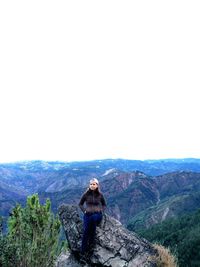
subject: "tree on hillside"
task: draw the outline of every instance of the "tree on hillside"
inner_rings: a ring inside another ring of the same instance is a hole
[[[200,209],[195,212],[190,214],[184,215],[178,218],[172,218],[165,221],[159,224],[154,225],[148,229],[141,230],[137,231],[138,234],[151,242],[155,242],[160,244],[165,247],[169,247],[172,253],[176,255],[178,259],[178,263],[180,267],[200,267]]]
[[[10,217],[8,221],[8,232],[4,241],[7,249],[4,248],[5,252],[1,254],[1,260],[0,264],[7,267],[11,266],[22,267],[50,267],[54,265],[54,260],[57,255],[58,251],[58,245],[60,229],[60,222],[58,217],[54,217],[53,213],[51,211],[51,204],[49,199],[47,199],[45,204],[43,205],[40,204],[38,194],[33,195],[28,197],[27,202],[25,208],[22,208],[19,204],[13,209]],[[10,250],[7,248],[11,248],[12,252],[12,257],[5,251]]]

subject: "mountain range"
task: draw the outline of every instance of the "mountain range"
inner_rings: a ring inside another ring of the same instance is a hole
[[[89,179],[94,176],[100,179],[101,189],[105,196],[108,205],[107,212],[132,229],[144,227],[148,228],[150,225],[161,222],[165,219],[194,211],[200,207],[200,159],[176,159],[154,160],[138,161],[140,160],[108,159],[103,160],[98,160],[82,162],[56,162],[34,161],[18,162],[14,163],[0,164],[0,215],[7,216],[16,202],[24,204],[27,196],[34,193],[38,193],[43,202],[48,196],[51,200],[53,211],[57,212],[58,206],[63,203],[72,203],[77,204],[81,196],[87,188]]]

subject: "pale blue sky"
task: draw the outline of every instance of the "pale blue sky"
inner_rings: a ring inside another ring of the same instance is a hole
[[[66,161],[111,158],[149,159],[177,157],[200,157],[200,134],[199,119],[200,109],[198,93],[200,88],[200,15],[200,6],[199,1],[39,1],[0,1],[0,118],[1,122],[0,139],[0,162],[37,159]]]

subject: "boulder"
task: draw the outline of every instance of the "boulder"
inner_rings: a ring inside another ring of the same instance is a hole
[[[83,262],[82,260],[80,250],[83,231],[83,224],[81,216],[79,215],[80,211],[78,206],[65,204],[59,207],[59,216],[63,226],[70,249],[68,253],[60,255],[56,263],[56,267],[82,267],[80,266],[90,267],[94,266],[99,267],[103,266],[108,267],[154,267],[156,266],[152,259],[152,256],[156,255],[156,251],[148,241],[139,237],[134,233],[126,229],[120,222],[106,214],[104,214],[101,222],[98,226],[96,232],[95,242],[94,246]]]

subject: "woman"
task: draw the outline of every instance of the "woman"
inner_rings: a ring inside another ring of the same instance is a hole
[[[105,209],[106,207],[106,203],[103,194],[100,192],[99,187],[99,183],[97,179],[93,177],[90,181],[89,187],[87,191],[83,194],[80,200],[79,205],[80,209],[83,211],[84,215],[83,219],[84,221],[84,230],[83,234],[82,241],[81,251],[83,254],[88,251],[92,244],[93,246],[96,229],[96,225],[100,223],[102,219],[102,213]],[[83,205],[86,204],[86,207]]]

